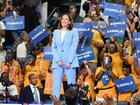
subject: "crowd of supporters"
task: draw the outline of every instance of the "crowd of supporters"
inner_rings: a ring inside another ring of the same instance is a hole
[[[67,83],[66,75],[64,73],[63,77],[61,91],[62,98],[63,100],[63,95],[67,105],[76,105],[76,103],[81,103],[81,105],[88,105],[90,102],[93,105],[114,105],[119,104],[126,105],[124,104],[139,105],[140,103],[140,63],[135,54],[136,52],[136,48],[133,42],[133,33],[140,31],[140,0],[125,0],[123,1],[105,1],[108,2],[117,3],[123,5],[126,11],[124,14],[127,18],[127,20],[124,39],[123,39],[122,43],[118,43],[118,37],[114,36],[109,39],[104,38],[104,33],[99,23],[97,29],[92,29],[93,35],[91,41],[89,42],[94,51],[95,59],[87,61],[85,59],[79,66],[76,77],[77,83],[69,86]],[[52,43],[53,31],[57,28],[60,17],[63,14],[58,14],[55,18],[57,22],[54,23],[54,19],[47,20],[48,23],[45,25],[46,30],[50,32],[50,35],[35,46],[34,46],[29,37],[28,33],[36,27],[41,24],[41,18],[43,15],[38,8],[38,4],[42,4],[48,1],[32,0],[0,0],[0,72],[1,76],[0,81],[0,103],[18,103],[23,102],[21,96],[22,90],[26,87],[31,84],[30,76],[33,74],[36,75],[37,81],[36,86],[43,89],[43,94],[50,95],[54,105],[62,105],[61,100],[56,97],[52,95],[53,74],[53,70],[51,67],[51,61],[44,59],[44,52],[43,50],[45,46],[51,47]],[[86,0],[81,7],[85,13],[84,17],[79,15],[79,9],[75,3],[70,4],[67,8],[68,8],[67,12],[73,19],[73,23],[84,23],[98,21],[104,21],[108,23],[109,17],[103,15],[103,9],[100,5],[100,0]],[[3,20],[7,15],[7,13],[12,11],[15,16],[20,15],[25,17],[25,30],[16,30],[10,31],[5,29],[4,21]],[[126,77],[131,75],[137,88],[137,89],[126,92],[118,93],[114,80],[121,78]],[[104,80],[104,76],[108,76],[109,80]],[[6,45],[10,43],[10,47]]]

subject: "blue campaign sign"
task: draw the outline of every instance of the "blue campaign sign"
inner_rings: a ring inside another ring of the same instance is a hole
[[[42,25],[40,25],[38,26],[29,33],[29,36],[31,40],[34,45],[38,44],[40,41],[47,37],[50,33],[47,31],[46,30]]]
[[[94,21],[92,22],[79,23],[75,23],[73,27],[74,30],[75,28],[78,32],[85,31],[89,31],[93,29],[98,29],[100,24],[100,28],[103,29],[107,27],[107,23],[104,21]]]
[[[125,76],[127,77],[117,79],[113,82],[115,82],[118,93],[128,92],[132,90],[136,90],[137,89],[136,85],[132,76]]]
[[[87,61],[96,59],[95,58],[93,48],[91,46],[87,46],[81,49],[77,49],[77,54],[80,65],[81,64],[83,60],[87,60]]]
[[[81,31],[81,35],[84,36],[85,36],[89,39],[92,39],[93,33],[92,31]]]
[[[140,32],[134,32],[133,35],[133,40],[134,46],[137,48],[135,49],[140,49]]]
[[[17,16],[16,18],[10,17],[6,17],[5,20],[5,24],[6,30],[17,30],[24,29],[25,25],[25,23],[24,16]]]
[[[7,13],[6,16],[7,17],[13,17],[14,16],[13,11],[11,11]]]
[[[104,5],[104,15],[107,16],[113,17],[122,16],[125,10],[123,5],[111,3],[107,3],[107,1]]]
[[[99,29],[99,25],[102,30],[106,28],[107,27],[107,23],[104,21],[93,21],[92,23],[91,21],[92,27],[92,29]]]
[[[140,49],[137,49],[136,52],[136,58],[138,62],[138,66],[140,66]]]
[[[92,38],[94,34],[93,32],[89,31],[82,31],[80,36],[78,48],[84,48],[86,46],[90,46]]]
[[[125,29],[126,27],[127,22],[125,17],[123,16],[119,17],[109,18],[109,25],[111,26],[115,26],[115,25],[124,27]]]
[[[49,60],[52,61],[53,57],[52,53],[52,49],[51,46],[48,46],[44,47],[44,58],[45,60]]]
[[[105,33],[104,38],[110,38],[112,36],[116,36],[118,38],[123,39],[125,34],[125,27],[124,26],[120,26],[117,25],[108,27],[105,29]]]
[[[78,32],[85,31],[90,31],[92,28],[92,22],[88,22],[84,23],[75,23],[73,27],[74,30],[75,28]]]

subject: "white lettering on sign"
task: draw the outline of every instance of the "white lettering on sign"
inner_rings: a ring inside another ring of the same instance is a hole
[[[106,11],[117,12],[118,13],[122,13],[124,11],[120,10],[119,10],[111,8],[105,8]]]
[[[33,37],[32,36],[32,40],[34,40],[43,33],[45,32],[45,29],[43,29],[43,30],[39,32]]]
[[[130,82],[122,83],[123,84],[118,84],[117,87],[121,87],[128,86],[132,85],[133,83],[131,80]]]
[[[18,25],[23,24],[23,21],[20,21],[16,22],[7,22],[7,25]]]

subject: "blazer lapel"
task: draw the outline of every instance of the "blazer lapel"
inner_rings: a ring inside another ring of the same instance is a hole
[[[61,42],[61,33],[62,33],[60,29],[59,31],[57,39],[58,37],[58,44],[59,42],[61,46],[62,43]]]
[[[29,96],[31,96],[34,101],[34,97],[31,89],[29,85]]]

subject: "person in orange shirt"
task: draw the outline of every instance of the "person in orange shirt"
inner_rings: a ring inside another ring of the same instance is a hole
[[[118,44],[116,40],[118,40],[114,37],[113,39],[112,37],[112,41],[110,41],[109,40],[108,45],[105,46],[103,50],[105,50],[100,54],[102,54],[102,58],[101,58],[103,62],[104,55],[108,55],[112,57],[112,69],[115,74],[119,77],[120,74],[121,76],[122,72],[123,61],[122,57],[123,51],[122,53],[122,48],[119,43]]]
[[[37,47],[39,47],[37,49],[37,53],[36,58],[35,65],[38,65],[39,66],[39,70],[40,72],[41,78],[40,78],[44,89],[45,83],[46,75],[49,67],[51,63],[51,61],[47,60],[44,59],[44,54],[43,50],[44,46],[42,43],[39,43]]]
[[[93,74],[95,75],[95,71],[97,67],[98,59],[99,48],[101,48],[105,45],[104,44],[103,40],[98,30],[93,29],[92,32],[95,34],[93,36],[90,44],[93,49],[95,57],[95,59],[93,60],[88,61],[88,63]],[[92,22],[92,19],[90,17],[86,17],[83,21],[84,22]]]
[[[105,94],[108,94],[112,96],[114,100],[115,101],[116,101],[117,95],[115,87],[114,80],[115,79],[117,78],[116,74],[113,72],[112,67],[112,57],[108,55],[107,54],[104,58],[104,61],[101,67],[98,67],[95,74],[95,78],[96,78],[98,82],[96,88],[97,90],[98,88],[98,92],[96,97],[96,101],[98,101],[105,102],[104,98],[103,98]]]
[[[131,75],[131,66],[128,64],[124,64],[123,67],[122,72],[123,70],[123,75],[120,75],[119,78],[127,77],[128,76],[132,76],[137,87],[140,83],[136,77],[136,75],[135,77],[132,73]],[[118,95],[118,101],[124,101],[129,102],[131,98],[131,97],[133,94],[134,93],[137,91],[133,90],[132,91],[120,93]]]
[[[42,88],[41,77],[39,69],[40,71],[39,67],[40,66],[35,64],[36,56],[32,55],[29,55],[27,60],[26,63],[24,70],[25,69],[24,83],[24,87],[28,86],[29,84],[28,76],[31,74],[35,74],[37,77],[37,86],[41,88]]]
[[[95,94],[93,90],[94,88],[94,80],[93,75],[91,69],[90,70],[88,63],[87,65],[87,61],[83,61],[83,62],[80,67],[81,73],[78,78],[77,82],[78,86],[79,84],[80,90],[78,91],[83,90],[83,89],[87,84],[88,88],[85,92],[87,95],[88,100],[90,101],[91,98],[93,102],[94,98],[95,98]]]
[[[23,83],[23,77],[21,73],[21,70],[20,65],[17,60],[16,61],[13,57],[13,53],[11,49],[9,49],[6,51],[6,55],[5,62],[4,60],[1,64],[2,72],[8,72],[9,74],[9,80],[15,84],[18,90],[19,93],[20,89],[20,88]]]

